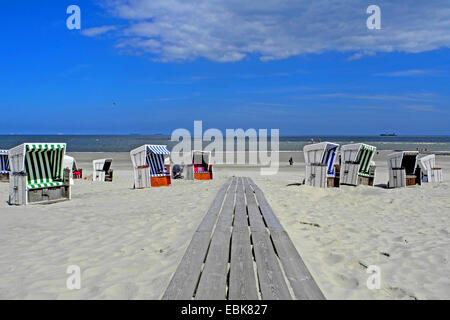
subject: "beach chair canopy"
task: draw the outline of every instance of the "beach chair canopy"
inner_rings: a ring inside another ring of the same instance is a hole
[[[410,175],[414,174],[417,166],[417,157],[419,153],[418,151],[403,151],[394,153],[388,155],[388,168],[391,169],[405,169],[406,175]]]
[[[10,168],[8,154],[8,150],[0,150],[0,174],[5,174],[10,172]]]
[[[112,163],[112,159],[111,158],[108,158],[104,159],[98,159],[93,161],[94,171],[103,171],[108,172],[110,169]]]
[[[165,145],[144,145],[129,152],[135,169],[144,166],[148,166],[150,170],[150,176],[163,176],[170,175],[170,171],[167,170],[165,166],[166,160],[169,160],[170,152]]]
[[[358,143],[354,144],[349,144],[341,146],[341,160],[343,164],[348,162],[360,164],[358,174],[364,176],[370,176],[370,168],[374,154],[375,156],[376,147],[362,143]]]
[[[318,164],[327,165],[327,175],[334,175],[334,164],[337,151],[339,144],[328,142],[322,142],[320,143],[306,145],[303,149],[305,161],[305,165]]]
[[[154,154],[163,155],[170,155],[170,151],[166,148],[168,147],[164,145],[147,145],[147,147],[150,152]]]
[[[65,155],[64,157],[63,168],[65,169],[67,168],[73,171],[79,170],[78,169],[77,164],[75,158],[71,157],[72,156]]]
[[[428,173],[429,172],[434,168],[435,168],[435,155],[433,154],[419,158],[418,161],[419,165],[424,173]]]
[[[12,172],[23,172],[27,174],[27,188],[32,189],[48,187],[60,186],[64,184],[63,179],[63,161],[65,153],[66,145],[65,143],[25,143],[9,150],[10,164]]]

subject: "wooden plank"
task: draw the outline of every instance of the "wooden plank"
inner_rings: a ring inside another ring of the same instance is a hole
[[[231,232],[231,229],[233,217],[235,201],[235,196],[237,184],[237,178],[235,178],[229,188],[220,214],[216,225],[215,230],[226,231]]]
[[[310,164],[307,164],[306,166],[305,181],[305,185],[312,187],[313,186],[312,173],[312,168]]]
[[[242,179],[239,179],[236,194],[236,201],[234,221],[232,237],[231,252],[228,300],[258,300],[258,293],[256,283],[256,278],[253,265],[253,260],[248,223]]]
[[[291,299],[289,291],[276,256],[262,217],[261,212],[259,211],[253,191],[250,187],[248,179],[244,179],[245,192],[246,196],[248,213],[250,224],[251,236],[257,268],[257,272],[261,294],[263,299],[268,300],[286,300]]]
[[[322,182],[323,178],[322,173],[322,167],[320,166],[313,165],[314,173],[314,186],[317,187],[323,188],[323,184]]]
[[[321,300],[325,299],[324,295],[308,270],[302,259],[288,235],[285,231],[276,231],[271,233],[271,237],[276,251],[291,286],[294,292],[296,299],[303,300]]]
[[[243,179],[244,187],[245,187],[245,191],[247,206],[248,215],[250,223],[250,228],[251,232],[261,231],[265,231],[266,227],[262,218],[262,216],[256,201],[253,191],[250,187],[249,183],[247,179]]]
[[[206,259],[205,264],[195,296],[195,299],[202,300],[217,300],[226,298],[227,278],[227,270],[230,252],[230,248],[231,230],[234,208],[236,185],[236,179],[234,179],[227,193],[211,242]]]
[[[194,235],[163,296],[162,299],[167,300],[186,300],[192,298],[200,276],[202,266],[206,256],[211,236],[212,230],[215,224],[227,191],[233,179],[229,178],[226,182],[220,189]]]
[[[256,283],[256,277],[253,262],[253,258],[250,240],[250,236],[248,230],[245,232],[233,232],[232,238],[230,271],[228,300],[258,300],[258,293]]]
[[[351,185],[355,186],[357,185],[359,164],[347,163],[346,162],[343,166],[344,171],[343,172],[343,179],[341,180],[341,184]]]
[[[245,197],[243,183],[242,178],[239,178],[237,186],[236,195],[236,201],[234,219],[233,229],[233,233],[238,232],[244,232],[249,233],[248,226],[248,221],[247,210],[245,201]]]
[[[195,232],[187,250],[186,251],[162,298],[164,300],[187,300],[192,299],[200,274],[202,265],[208,248],[210,237],[210,232]]]
[[[350,167],[350,173],[351,171],[350,180],[350,185],[357,185],[357,181],[359,166],[359,164],[351,164]]]
[[[284,229],[278,219],[273,212],[264,195],[260,188],[254,183],[252,179],[248,178],[250,186],[254,189],[255,195],[259,205],[260,210],[263,216],[268,228],[271,232],[274,231],[283,231]]]
[[[257,231],[251,233],[254,249],[255,259],[257,267],[257,272],[261,294],[263,300],[289,300],[293,298],[290,295],[288,287],[286,283],[269,237],[267,231]]]
[[[216,223],[218,215],[222,206],[223,201],[225,197],[227,191],[234,178],[229,178],[226,182],[221,188],[217,194],[205,216],[199,226],[197,231],[211,231]]]
[[[319,186],[322,188],[326,188],[327,186],[327,167],[325,166],[320,166],[316,167],[317,172],[319,172],[320,179],[318,181]]]
[[[205,264],[195,296],[195,300],[222,300],[226,299],[227,289],[227,272],[229,256],[231,232],[230,230],[226,231],[218,231],[216,230],[213,237],[208,253]]]

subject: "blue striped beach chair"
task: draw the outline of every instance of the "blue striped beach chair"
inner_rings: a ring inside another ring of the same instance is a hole
[[[134,188],[139,189],[153,187],[169,186],[171,183],[170,164],[166,163],[170,156],[170,151],[168,150],[166,145],[144,145],[130,151],[130,154],[133,165],[134,173]]]
[[[336,171],[335,167],[336,157],[339,146],[339,144],[328,142],[323,142],[319,143],[311,144],[305,146],[303,150],[306,168],[306,175],[305,184],[312,186],[322,187],[326,187],[329,185],[328,178],[333,181],[336,176]],[[329,186],[334,186],[334,182],[333,184]]]
[[[70,199],[70,183],[64,178],[63,163],[66,147],[66,143],[25,143],[9,150],[9,158],[11,170],[10,187],[10,204],[26,204],[32,202],[37,202]]]
[[[9,179],[10,169],[8,153],[8,150],[0,150],[0,181],[8,181]]]

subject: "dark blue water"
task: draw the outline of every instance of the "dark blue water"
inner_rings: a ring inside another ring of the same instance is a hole
[[[0,135],[0,149],[8,149],[25,142],[66,142],[68,152],[127,152],[143,144],[161,144],[168,145],[170,150],[177,142],[170,141],[170,136],[164,135],[27,135],[23,136],[19,135]],[[342,144],[357,142],[363,142],[371,144],[375,146],[380,150],[407,150],[426,149],[430,151],[450,151],[450,136],[402,136],[392,137],[370,136],[280,136],[280,151],[298,151],[302,150],[304,145],[310,143],[313,138],[315,142],[320,141],[330,141]],[[205,147],[210,142],[204,142]]]

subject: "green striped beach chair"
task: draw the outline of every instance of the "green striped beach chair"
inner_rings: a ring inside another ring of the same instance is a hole
[[[9,158],[11,171],[9,204],[24,205],[33,202],[41,202],[70,199],[70,183],[68,183],[69,174],[65,180],[63,168],[63,163],[66,147],[66,143],[25,143],[9,150]]]
[[[339,146],[339,144],[328,142],[319,142],[321,143],[310,144],[303,147],[303,152],[306,168],[305,185],[324,188],[329,186],[331,187],[338,186],[334,182],[336,175],[335,161]],[[334,183],[329,183],[331,181]]]
[[[375,177],[375,164],[373,160],[377,147],[362,143],[356,143],[354,144],[349,144],[341,146],[341,176],[340,183],[346,185],[351,185],[355,186],[361,184],[373,186]]]

